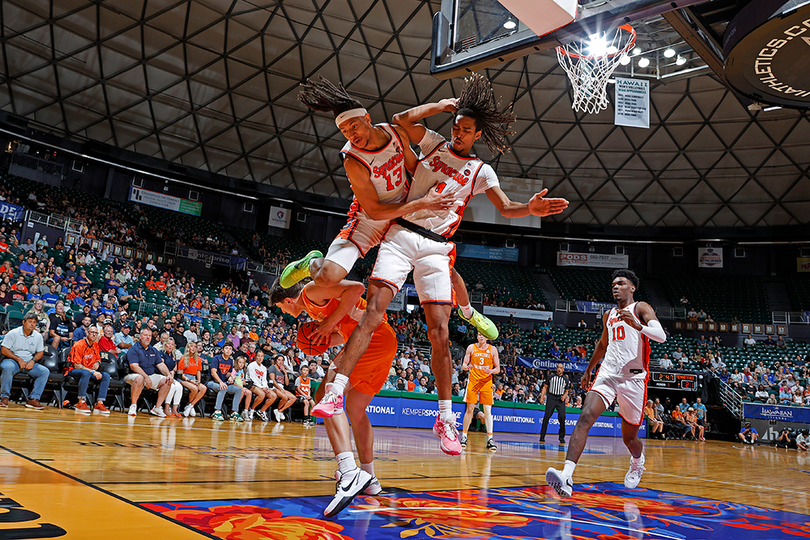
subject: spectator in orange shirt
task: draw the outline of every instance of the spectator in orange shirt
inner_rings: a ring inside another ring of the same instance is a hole
[[[87,336],[74,344],[70,350],[69,361],[72,367],[67,375],[78,379],[78,387],[79,401],[75,408],[76,412],[87,414],[93,412],[86,403],[87,389],[91,378],[100,382],[97,401],[93,409],[103,415],[109,415],[109,410],[104,406],[110,381],[110,374],[97,371],[100,366],[100,355],[98,343],[98,329],[92,325],[87,331]]]
[[[0,266],[0,276],[6,276],[13,277],[14,273],[13,268],[10,261],[7,260],[3,262],[2,266]]]
[[[180,384],[189,390],[189,402],[183,412],[183,417],[196,416],[196,412],[194,406],[205,396],[207,389],[201,381],[202,360],[198,353],[198,347],[197,343],[193,341],[189,341],[182,357],[178,362],[177,371],[178,380]]]

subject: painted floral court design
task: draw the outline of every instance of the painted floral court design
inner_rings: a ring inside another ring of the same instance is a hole
[[[702,539],[771,540],[810,538],[810,516],[647,489],[628,490],[617,483],[580,484],[572,500],[560,500],[545,486],[499,489],[397,493],[372,497],[358,497],[353,505],[334,520],[323,519],[320,512],[329,501],[329,497],[315,497],[164,503],[149,503],[142,506],[214,537],[231,540],[269,539],[274,540],[350,540],[442,538],[446,539],[541,540],[570,536],[578,540],[632,540],[640,538]]]

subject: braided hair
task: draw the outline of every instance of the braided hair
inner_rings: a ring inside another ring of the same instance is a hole
[[[457,114],[471,118],[475,121],[476,129],[482,132],[481,140],[493,154],[508,153],[510,150],[505,137],[515,133],[508,129],[508,124],[515,121],[516,117],[512,112],[512,104],[500,111],[500,99],[495,99],[489,80],[479,74],[475,73],[468,77],[465,81],[458,99]]]
[[[308,79],[301,85],[303,89],[298,93],[298,100],[313,110],[325,112],[332,112],[335,117],[345,111],[357,108],[363,108],[362,104],[348,93],[340,82],[337,86],[323,76],[319,76],[319,81],[317,82]]]

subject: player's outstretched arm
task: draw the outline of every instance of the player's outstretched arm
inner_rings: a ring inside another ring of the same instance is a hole
[[[412,142],[417,145],[423,138],[426,132],[426,128],[419,122],[425,118],[444,112],[456,113],[458,100],[454,98],[442,100],[436,103],[431,103],[418,106],[394,115],[392,119],[393,123],[403,128]]]
[[[500,213],[507,218],[522,218],[531,215],[543,217],[560,213],[567,208],[569,203],[566,199],[558,198],[543,198],[549,190],[545,189],[539,193],[535,194],[528,203],[521,203],[510,200],[500,187],[494,186],[486,191],[486,195]]]
[[[407,203],[381,203],[376,189],[371,180],[368,168],[353,157],[347,157],[344,161],[344,166],[355,196],[363,209],[372,220],[388,220],[398,218],[416,211],[423,210],[437,211],[449,209],[455,202],[452,194],[442,194],[433,189],[428,192],[424,197]]]

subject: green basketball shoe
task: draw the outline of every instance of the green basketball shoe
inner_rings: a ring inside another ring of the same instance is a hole
[[[301,259],[289,263],[282,272],[279,280],[280,284],[283,288],[288,288],[294,285],[304,279],[310,277],[310,262],[314,259],[323,257],[323,255],[319,250],[314,250],[309,252],[306,256]]]
[[[471,324],[483,335],[489,340],[494,340],[498,338],[499,334],[497,327],[490,319],[483,315],[473,308],[473,315],[468,319],[464,316],[460,307],[458,310],[458,315],[464,320]]]

